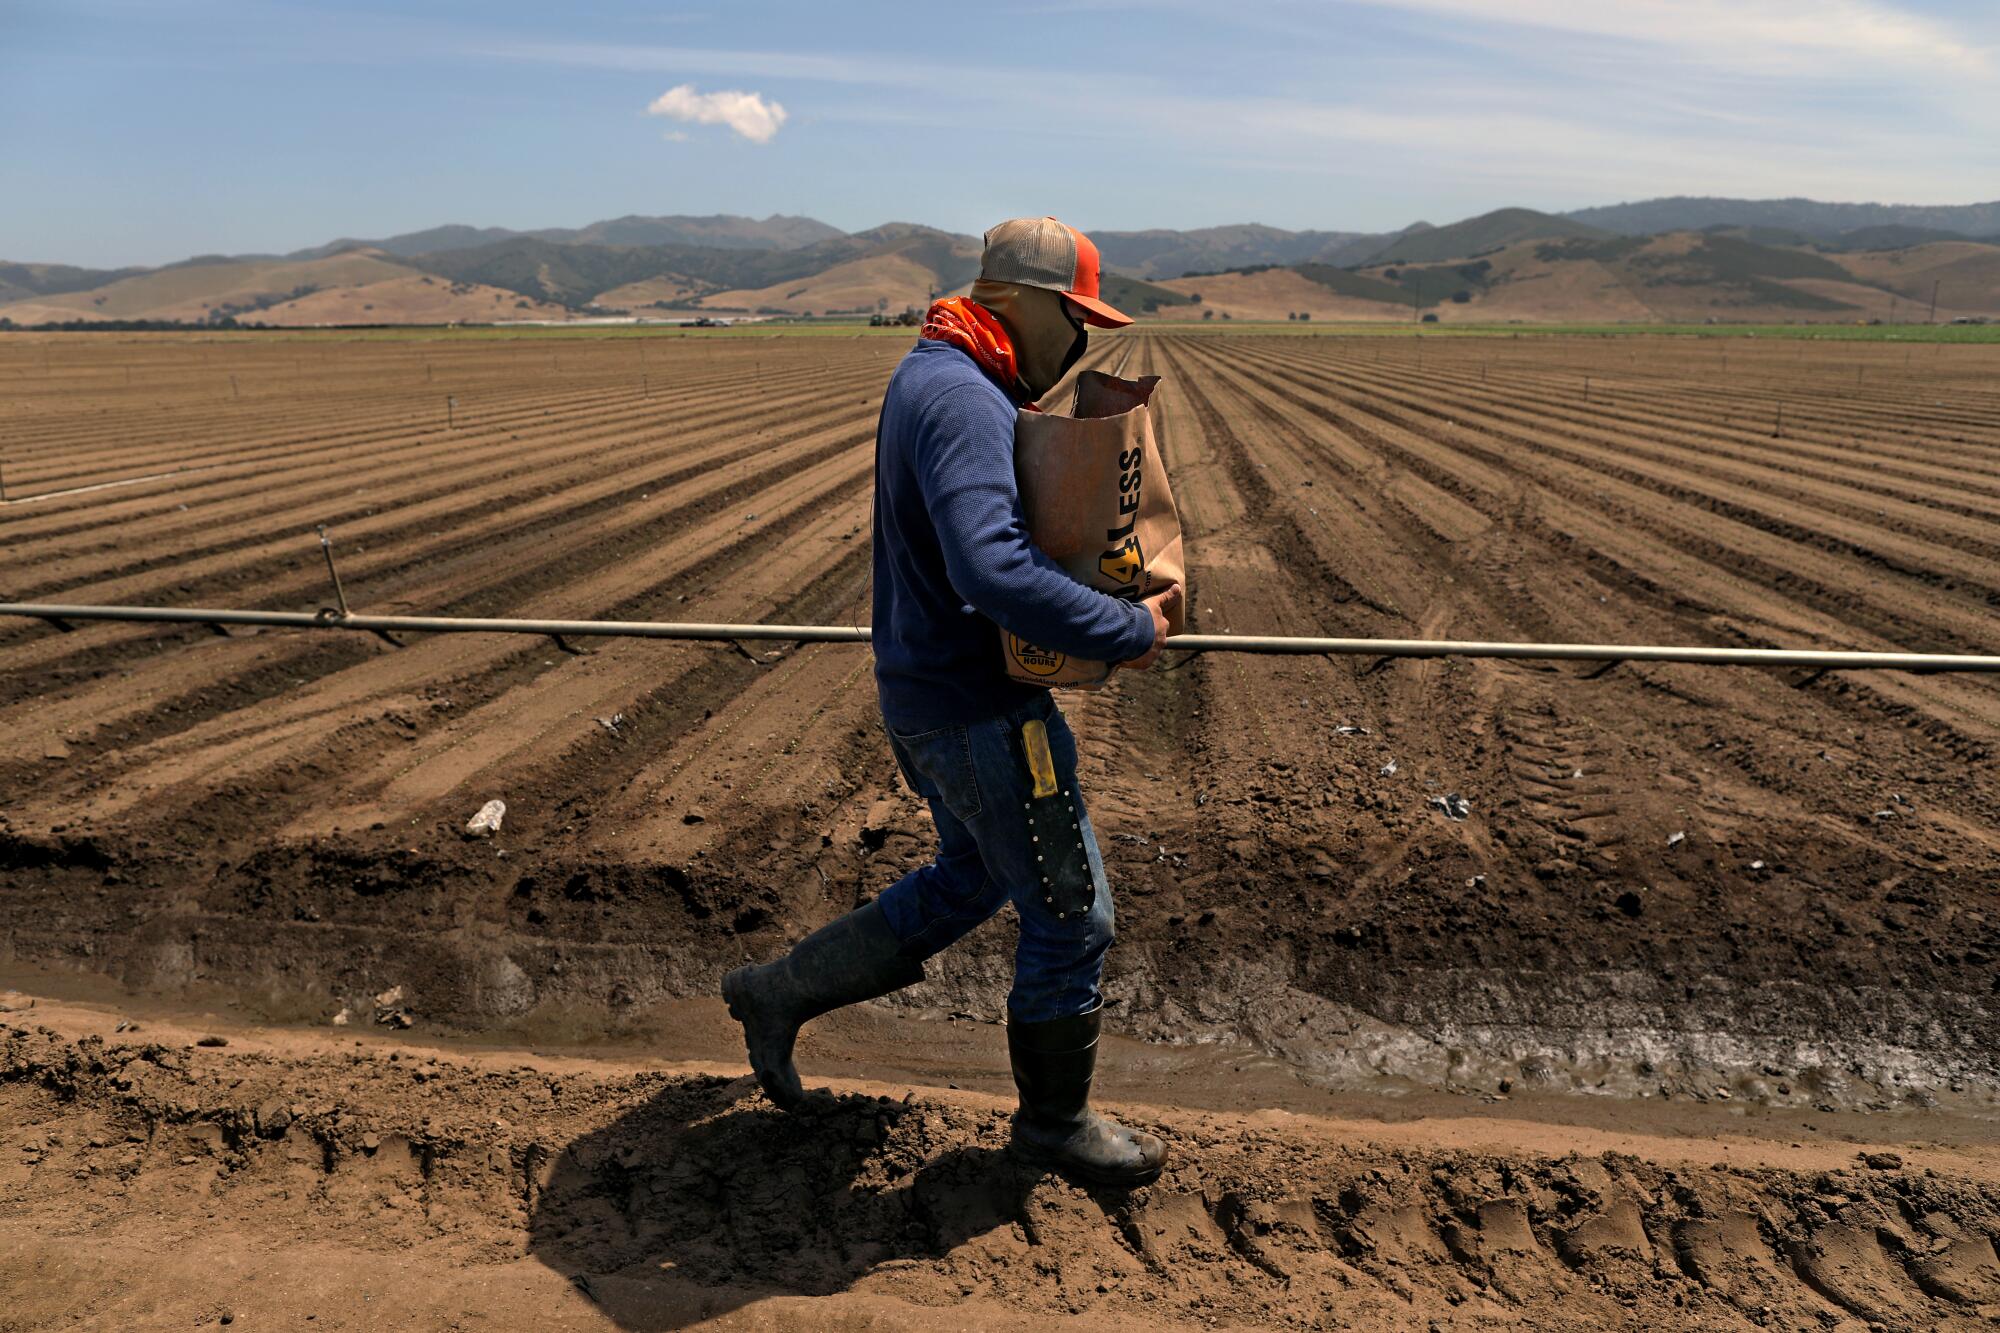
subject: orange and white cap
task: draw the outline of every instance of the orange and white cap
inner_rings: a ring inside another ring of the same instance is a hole
[[[1132,324],[1132,319],[1100,299],[1100,254],[1087,236],[1052,217],[1010,219],[985,232],[980,278],[1059,291],[1084,311],[1086,324],[1115,329]]]

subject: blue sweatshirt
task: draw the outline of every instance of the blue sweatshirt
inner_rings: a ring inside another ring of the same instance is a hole
[[[943,342],[923,340],[905,356],[888,385],[878,427],[873,529],[873,649],[881,710],[888,725],[906,734],[993,716],[1031,698],[1042,689],[1008,680],[997,625],[1033,644],[1085,659],[1117,662],[1139,657],[1153,642],[1150,611],[1079,583],[1030,542],[1014,474],[1015,403],[967,354]]]

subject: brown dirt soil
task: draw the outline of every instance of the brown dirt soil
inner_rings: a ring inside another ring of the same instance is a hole
[[[925,1085],[908,1107],[843,1102],[816,1128],[772,1120],[744,1090],[728,1024],[681,1009],[739,959],[769,957],[922,859],[929,827],[880,743],[864,649],[769,650],[604,640],[579,657],[530,639],[316,635],[0,622],[0,978],[104,974],[135,993],[138,1016],[220,986],[249,1021],[408,1020],[415,1036],[574,1042],[636,1032],[694,1065],[646,1073],[602,1051],[574,1064],[576,1111],[551,1120],[545,1164],[599,1133],[540,1242],[526,1138],[506,1137],[507,1222],[412,1233],[429,1186],[401,1185],[393,1225],[317,1211],[351,1150],[330,1108],[289,1151],[254,1127],[253,1085],[332,1086],[340,1055],[249,1028],[150,1111],[73,1029],[20,1037],[0,1119],[44,1140],[20,1188],[33,1217],[99,1218],[106,1249],[54,1249],[43,1231],[0,1228],[38,1284],[111,1285],[141,1249],[170,1273],[214,1270],[234,1238],[268,1236],[259,1273],[374,1263],[390,1288],[572,1320],[780,1322],[820,1317],[789,1297],[841,1291],[840,1319],[898,1327],[943,1304],[970,1325],[1238,1321],[1638,1326],[1972,1321],[1994,1232],[1990,1157],[1890,1178],[1810,1155],[1733,1185],[1716,1116],[1878,1122],[1895,1143],[1965,1131],[1988,1145],[2000,1091],[2000,793],[1996,683],[1968,677],[1203,656],[1066,701],[1121,909],[1107,991],[1133,1061],[1227,1049],[1274,1073],[1248,1101],[1201,1102],[1230,1078],[1168,1075],[1129,1094],[1187,1150],[1154,1231],[1089,1195],[1014,1189],[992,1158],[1003,1066],[988,1023],[1004,1005],[1008,925],[982,930],[897,1001],[895,1056],[850,1035],[816,1054],[858,1096]],[[2000,584],[2000,348],[1751,341],[1267,337],[1148,333],[1103,339],[1087,364],[1164,374],[1158,426],[1188,530],[1196,630],[1992,651]],[[332,600],[312,525],[330,523],[350,603],[367,610],[587,618],[865,622],[872,425],[902,339],[690,337],[482,340],[220,335],[0,339],[8,503],[0,508],[0,595],[13,599],[313,609]],[[1507,1088],[1539,1108],[1503,1131],[1354,1130],[1398,1094],[1481,1106]],[[402,1102],[361,1085],[299,1104],[335,1107],[420,1165],[445,1151]],[[143,1128],[140,1196],[90,1198],[87,1117]],[[509,1126],[536,1123],[534,1082],[457,1053]],[[1667,1116],[1627,1161],[1566,1107]],[[795,1204],[821,1229],[736,1240],[717,1199],[773,1226]],[[155,1135],[212,1117],[225,1176]],[[490,796],[510,805],[498,838],[468,842],[461,825]],[[740,1190],[717,1182],[759,1142],[782,1147]],[[1429,805],[1450,791],[1472,803],[1461,823]],[[498,1267],[460,1271],[496,1235]]]
[[[1177,1107],[1116,1088],[1111,1105],[1169,1140],[1175,1157],[1159,1184],[1127,1195],[1077,1189],[1014,1164],[1005,1153],[1005,1101],[978,1093],[841,1079],[801,1114],[776,1114],[736,1070],[239,1028],[229,1023],[114,1020],[115,1010],[10,997],[17,1011],[0,1019],[1,1327],[263,1327],[802,1328],[1047,1327],[1687,1328],[1980,1326],[2000,1317],[2000,1159],[1987,1144],[1846,1142],[1814,1125],[1762,1125],[1710,1112],[1668,1125],[1593,1128],[1549,1123],[1496,1103],[1435,1119],[1189,1108],[1217,1079],[1175,1080]]]

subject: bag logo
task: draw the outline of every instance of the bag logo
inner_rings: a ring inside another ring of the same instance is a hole
[[[1144,565],[1139,540],[1134,534],[1112,549],[1100,555],[1099,568],[1103,575],[1118,584],[1132,584],[1137,582]]]
[[[1007,637],[1007,645],[1010,656],[1024,670],[1036,676],[1051,676],[1061,671],[1067,660],[1065,654],[1030,644],[1011,632]]]
[[[1120,526],[1108,529],[1106,536],[1107,548],[1099,556],[1098,567],[1103,575],[1118,585],[1128,585],[1135,591],[1144,567],[1143,553],[1136,532],[1136,518],[1141,506],[1143,446],[1137,445],[1119,454],[1120,479],[1118,515],[1124,520]],[[1128,587],[1121,586],[1117,592],[1122,595]]]

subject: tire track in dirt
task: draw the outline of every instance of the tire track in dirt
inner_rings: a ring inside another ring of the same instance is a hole
[[[1614,815],[1616,828],[1599,829],[1590,845],[1613,866],[1627,830],[1655,828],[1663,840],[1680,817],[1671,809],[1661,811],[1647,784],[1628,781],[1623,775],[1656,770],[1663,755],[1633,756],[1610,744],[1611,732],[1592,720],[1565,717],[1555,695],[1602,697],[1620,692],[1619,684],[1581,684],[1563,667],[1473,660],[1465,663],[1389,663],[1381,670],[1378,706],[1370,712],[1379,728],[1393,728],[1406,719],[1425,718],[1409,737],[1423,760],[1404,755],[1395,772],[1378,772],[1371,788],[1393,787],[1424,772],[1453,786],[1508,790],[1529,797],[1529,810],[1538,809],[1553,760],[1546,753],[1560,748],[1566,764],[1560,775],[1579,789],[1552,805],[1550,826],[1575,842],[1587,840],[1564,816]],[[1370,469],[1386,481],[1365,491],[1370,514],[1405,516],[1398,526],[1372,522],[1367,533],[1349,531],[1344,545],[1374,563],[1422,571],[1439,591],[1417,631],[1420,636],[1538,640],[1605,637],[1530,588],[1564,588],[1578,606],[1598,606],[1590,581],[1566,578],[1554,567],[1523,578],[1516,566],[1542,563],[1513,540],[1509,526],[1443,524],[1429,514],[1449,492],[1415,490],[1391,469]],[[1260,379],[1222,362],[1206,367],[1210,378],[1235,386],[1239,415],[1263,414],[1278,438],[1310,439],[1313,417],[1294,417],[1299,405],[1271,395]],[[1467,743],[1490,734],[1500,742],[1513,772],[1465,765]],[[1489,867],[1507,854],[1481,838],[1472,848]],[[1379,446],[1364,430],[1354,438]],[[1560,857],[1548,868],[1565,871]]]

